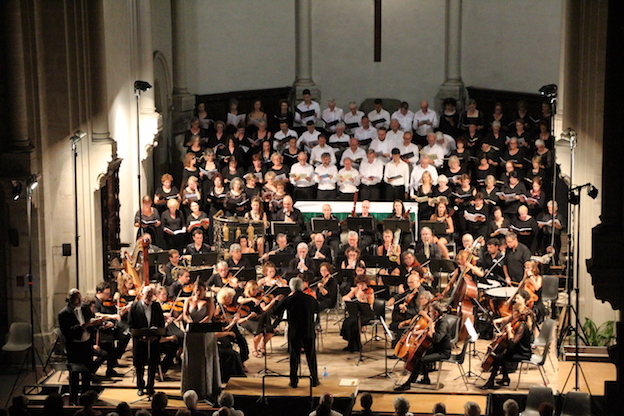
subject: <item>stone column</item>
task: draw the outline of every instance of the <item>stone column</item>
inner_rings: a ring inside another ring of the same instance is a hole
[[[172,63],[174,88],[173,89],[173,104],[174,108],[172,113],[173,127],[173,132],[183,131],[187,128],[195,106],[195,96],[190,94],[187,88],[186,63],[186,27],[189,23],[185,17],[185,1],[176,0],[171,2],[172,30],[172,51],[173,59]]]
[[[310,89],[313,100],[320,100],[320,93],[312,79],[312,49],[311,26],[311,0],[296,0],[295,5],[296,48],[296,79],[294,84],[296,99],[299,102],[302,98],[302,91],[305,89]]]
[[[465,95],[465,90],[461,75],[461,41],[462,19],[462,0],[447,0],[446,5],[445,68],[445,82],[440,86],[439,91],[436,97],[436,110],[442,110],[442,101],[446,98],[452,97],[458,101],[458,109],[463,108],[463,102]]]
[[[31,29],[34,25],[33,21],[34,17],[28,9],[28,4],[17,0],[7,0],[2,9],[6,14],[3,19],[4,23],[3,31],[6,38],[6,60],[7,76],[6,84],[8,93],[6,123],[8,130],[4,132],[7,136],[6,150],[15,152],[32,151],[34,145],[31,141],[29,126],[33,127],[34,106],[31,100],[34,86],[30,84],[33,79],[33,62],[34,58],[30,53],[30,43],[35,41],[31,38]]]
[[[90,81],[89,85],[90,93],[92,140],[95,143],[112,143],[113,141],[110,137],[108,121],[108,106],[106,70],[105,29],[104,24],[103,5],[102,0],[94,0],[86,3],[89,12],[90,22],[88,26],[90,47],[88,52],[90,67]]]

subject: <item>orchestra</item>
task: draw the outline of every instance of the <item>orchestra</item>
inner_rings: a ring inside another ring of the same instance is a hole
[[[403,360],[411,376],[396,389],[407,390],[422,375],[420,383],[429,384],[428,364],[450,356],[450,339],[456,330],[449,327],[447,316],[457,316],[460,342],[466,339],[466,322],[483,315],[487,324],[499,332],[482,366],[493,371],[484,389],[509,384],[505,363],[525,358],[535,324],[547,315],[541,297],[542,265],[530,258],[534,254],[559,253],[563,219],[554,201],[545,201],[537,154],[530,172],[517,160],[499,164],[492,144],[467,131],[467,138],[457,138],[457,150],[436,148],[434,131],[422,131],[430,145],[423,148],[411,142],[411,133],[379,128],[366,145],[345,133],[345,126],[339,122],[331,139],[307,122],[308,135],[299,136],[283,122],[283,143],[273,142],[270,133],[256,143],[252,138],[257,131],[241,131],[237,139],[224,136],[207,149],[204,140],[190,140],[181,187],[172,186],[173,176],[165,174],[155,196],[145,195],[134,222],[139,234],[131,255],[123,259],[124,267],[95,288],[96,337],[89,341],[107,353],[107,377],[119,377],[115,369],[131,342],[140,344],[138,365],[150,367],[147,382],[137,376],[139,390],[152,394],[154,362],[161,359],[164,373],[179,360],[188,373],[187,357],[197,354],[195,342],[209,343],[223,358],[219,375],[210,374],[213,380],[244,372],[248,358],[264,358],[267,353],[267,344],[279,331],[280,325],[294,325],[283,321],[284,302],[289,296],[284,290],[295,276],[301,280],[301,292],[314,300],[316,332],[320,331],[318,314],[334,309],[345,314],[340,330],[346,353],[362,351],[361,331],[370,322],[376,297],[386,300],[385,319],[393,335],[394,357]],[[154,305],[153,310],[162,310],[164,334],[156,336],[131,336],[129,328],[141,329],[146,317],[140,314]],[[224,328],[213,337],[189,335],[187,323],[220,322]],[[529,156],[533,144],[519,148],[515,136],[500,153],[510,158],[520,152]],[[304,212],[296,207],[302,198],[318,201],[319,213]],[[156,243],[163,246],[166,264],[150,265],[151,254],[163,251],[152,244],[152,235]],[[350,213],[335,209],[332,202],[337,199],[354,202]],[[371,219],[372,228],[351,225],[350,219]],[[489,288],[505,288],[504,299],[488,296]],[[431,266],[441,262],[450,264],[448,277]],[[198,267],[194,261],[209,254],[215,257]],[[314,230],[312,219],[317,217],[327,228]],[[213,388],[204,388],[202,397],[213,398]],[[347,124],[348,131],[358,131],[362,126]],[[134,325],[128,320],[130,310],[135,310]],[[241,142],[250,144],[249,154],[240,147]],[[143,356],[153,350],[159,354],[158,358]],[[523,182],[531,175],[531,191]],[[245,333],[253,340],[249,351]],[[385,136],[398,136],[400,144]],[[386,204],[379,211],[374,204]],[[503,380],[494,380],[500,371]]]

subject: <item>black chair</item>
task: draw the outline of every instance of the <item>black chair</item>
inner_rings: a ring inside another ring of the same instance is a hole
[[[553,394],[552,389],[548,387],[535,386],[530,389],[527,399],[525,410],[522,413],[523,416],[539,416],[539,407],[542,403],[546,402],[550,404],[555,408],[554,398]]]
[[[584,416],[591,415],[591,397],[589,393],[577,391],[569,391],[565,396],[561,416]]]
[[[371,351],[372,349],[372,342],[386,339],[378,336],[378,327],[383,324],[380,322],[385,319],[386,300],[377,298],[374,301],[373,307],[374,319],[370,321],[365,325],[371,325],[371,339],[365,341],[365,344],[371,342]]]
[[[452,354],[450,358],[441,360],[438,371],[438,375],[436,385],[436,390],[440,388],[440,377],[442,370],[443,363],[448,363],[455,364],[459,367],[460,374],[467,390],[469,390],[468,385],[468,381],[465,372],[463,368],[463,364],[465,360],[466,353],[470,342],[469,340],[465,340],[461,352],[457,354]]]

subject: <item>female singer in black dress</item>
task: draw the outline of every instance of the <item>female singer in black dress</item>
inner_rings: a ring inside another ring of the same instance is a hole
[[[240,178],[236,177],[231,181],[229,190],[226,195],[224,203],[228,216],[236,216],[243,217],[249,209],[249,201],[243,189],[243,184]]]
[[[152,207],[152,199],[149,195],[145,195],[142,199],[141,209],[135,213],[134,226],[138,228],[136,237],[137,239],[144,233],[148,233],[156,238],[157,237],[161,236],[160,228],[161,224],[160,215],[157,209]]]
[[[367,324],[368,320],[361,321],[357,315],[349,316],[344,320],[341,330],[341,335],[349,344],[342,350],[351,352],[360,351],[362,347],[360,338],[361,334],[360,333],[361,325],[363,326]],[[375,297],[373,289],[368,287],[366,276],[357,276],[354,282],[355,286],[341,299],[346,302],[357,302],[368,305],[372,309]]]
[[[154,204],[158,210],[161,215],[167,208],[166,204],[169,199],[179,199],[179,192],[178,188],[172,185],[173,179],[172,175],[166,173],[161,176],[161,186],[157,188],[154,197]]]
[[[216,174],[213,179],[214,184],[212,188],[206,196],[206,201],[209,205],[209,217],[213,217],[218,211],[224,211],[225,209],[224,203],[227,193],[227,189],[224,184],[222,176],[220,174]]]
[[[502,245],[505,240],[505,236],[509,230],[511,224],[509,219],[505,218],[503,214],[502,208],[499,206],[495,206],[492,211],[492,217],[488,224],[488,236],[491,238],[497,238]]]
[[[186,233],[185,220],[182,213],[179,209],[179,202],[175,199],[169,199],[167,203],[168,210],[164,212],[161,217],[163,231],[166,248],[170,249],[174,248],[181,252],[182,252],[185,246]]]

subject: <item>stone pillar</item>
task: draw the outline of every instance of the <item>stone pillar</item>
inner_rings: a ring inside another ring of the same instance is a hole
[[[320,99],[320,91],[316,86],[312,79],[312,49],[311,26],[311,0],[296,0],[295,5],[296,48],[296,79],[294,84],[296,99],[299,102],[302,98],[302,91],[305,89],[310,89],[312,98],[318,102]]]
[[[186,28],[188,21],[185,17],[185,1],[176,0],[171,2],[172,30],[172,51],[173,59],[172,63],[174,88],[173,89],[173,104],[174,108],[172,113],[173,127],[174,132],[184,131],[187,128],[195,107],[195,96],[190,94],[187,88],[186,63]]]
[[[108,121],[108,99],[107,95],[105,33],[103,9],[103,0],[95,0],[85,3],[89,11],[90,21],[88,26],[90,47],[88,52],[90,55],[90,81],[89,85],[90,91],[91,118],[90,119],[92,132],[91,133],[93,143],[104,143],[108,144],[114,142],[110,137]]]
[[[8,131],[2,133],[8,135],[5,146],[8,151],[17,152],[32,151],[34,145],[31,141],[31,131],[33,124],[32,118],[35,114],[32,97],[34,87],[31,82],[34,78],[33,73],[33,62],[34,58],[30,52],[31,44],[35,40],[31,38],[34,17],[32,12],[29,8],[29,2],[23,2],[19,0],[7,0],[1,9],[5,15],[3,19],[6,50],[6,81],[8,100],[6,119]]]
[[[446,19],[445,23],[446,27],[445,46],[445,81],[440,87],[436,99],[436,108],[438,111],[443,110],[442,105],[443,100],[450,97],[455,98],[458,102],[458,109],[462,109],[465,96],[465,87],[461,75],[461,42],[462,20],[462,0],[447,0],[446,5]]]

